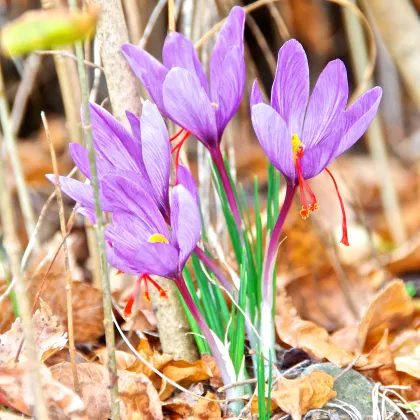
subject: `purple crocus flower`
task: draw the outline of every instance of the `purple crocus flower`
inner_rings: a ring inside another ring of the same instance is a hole
[[[210,84],[198,58],[193,45],[184,35],[176,32],[171,33],[166,37],[163,49],[163,64],[145,51],[131,44],[124,44],[121,49],[133,71],[143,84],[162,113],[185,130],[198,138],[209,150],[218,149],[224,129],[237,110],[243,94],[245,81],[245,71],[243,38],[245,14],[242,8],[236,6],[231,11],[218,36],[210,61]]]
[[[256,80],[254,83],[251,98],[251,112],[253,126],[259,141],[272,164],[282,173],[293,191],[299,186],[302,203],[301,215],[305,220],[310,213],[318,208],[318,203],[306,180],[314,177],[325,169],[332,178],[339,198],[343,214],[343,232],[342,243],[348,245],[347,229],[344,208],[335,180],[327,167],[332,161],[351,147],[364,133],[377,113],[383,90],[379,86],[369,90],[347,109],[348,93],[347,71],[341,60],[330,61],[319,77],[312,93],[309,98],[309,73],[307,57],[300,43],[295,40],[290,40],[283,45],[279,52],[276,76],[272,87],[271,106],[264,103]]]
[[[117,174],[124,175],[140,185],[141,197],[150,195],[165,218],[169,216],[169,197],[170,157],[169,138],[166,126],[156,106],[147,100],[144,105],[140,121],[134,114],[126,113],[133,133],[128,132],[115,118],[102,108],[94,104],[90,104],[92,134],[95,148],[102,207],[103,211],[112,212],[128,204],[119,202],[115,197],[108,199],[102,194],[104,180],[111,174]],[[59,181],[62,190],[82,206],[76,209],[94,223],[94,203],[92,186],[67,177],[60,177]],[[88,152],[86,148],[76,143],[71,143],[70,152],[75,163],[79,169],[89,180],[91,179]],[[47,175],[51,182],[55,181],[54,175]]]

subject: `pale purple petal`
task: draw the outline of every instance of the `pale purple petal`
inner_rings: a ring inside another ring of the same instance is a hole
[[[168,131],[163,119],[156,106],[147,100],[144,104],[141,119],[141,131],[143,160],[145,168],[153,189],[153,193],[160,208],[166,215],[169,215],[169,191],[170,169],[170,145]]]
[[[191,173],[184,165],[180,164],[178,168],[177,176],[178,184],[181,185],[193,196],[197,203],[198,206],[199,204],[199,199],[196,181]]]
[[[183,35],[177,32],[174,32],[167,35],[164,45],[162,53],[163,62],[166,68],[169,70],[174,67],[180,67],[188,70],[197,76],[204,90],[209,94],[208,81],[201,63],[198,58],[194,47],[190,40],[189,40]]]
[[[83,174],[86,178],[91,179],[89,157],[87,149],[81,145],[77,143],[70,143],[69,148],[71,156],[74,162],[78,168]]]
[[[195,198],[182,185],[178,185],[173,188],[171,198],[171,221],[173,240],[174,244],[179,248],[179,264],[180,270],[182,270],[187,260],[196,246],[201,234],[201,219],[199,209]]]
[[[233,7],[220,31],[215,44],[210,61],[210,88],[212,101],[217,103],[220,91],[219,86],[220,82],[220,78],[225,70],[224,65],[225,58],[229,50],[233,47],[238,47],[243,58],[243,40],[244,34],[245,14],[242,8],[236,6]]]
[[[261,103],[252,108],[251,113],[252,123],[258,139],[268,158],[275,167],[287,178],[294,183],[296,173],[294,163],[291,137],[288,129],[285,123],[278,113],[270,106],[262,103]]]
[[[134,141],[139,144],[139,148],[141,151],[141,138],[140,121],[138,117],[134,114],[129,111],[125,111],[128,122],[129,122]]]
[[[91,103],[89,105],[91,115],[92,135],[96,153],[103,161],[107,161],[116,170],[126,170],[140,173],[143,171],[141,157],[141,151],[130,133],[110,114],[104,109],[95,104]]]
[[[92,186],[68,177],[59,176],[60,189],[78,203],[85,207],[90,208],[94,208],[95,206],[93,191]],[[113,207],[111,203],[101,198],[101,207],[103,211],[112,211]],[[45,175],[49,181],[55,185],[56,178],[54,174]]]
[[[319,77],[311,96],[304,124],[302,135],[300,139],[306,147],[310,147],[314,146],[325,138],[329,136],[331,132],[335,130],[335,124],[338,118],[343,112],[347,104],[348,96],[348,86],[346,69],[342,61],[337,59],[329,63],[325,68]]]
[[[166,223],[157,205],[144,185],[137,180],[115,174],[105,176],[102,181],[102,195],[108,202],[112,202],[114,208],[124,210],[132,213],[142,218],[152,220],[157,233],[167,232]]]
[[[87,218],[93,225],[96,224],[96,219],[95,210],[92,208],[90,208],[79,206],[74,209],[77,213],[78,213]]]
[[[196,76],[187,70],[180,68],[173,68],[168,74],[163,85],[163,89],[164,103],[169,117],[180,126],[194,135],[208,147],[217,146],[218,142],[215,114],[215,109],[211,104],[207,95]]]
[[[379,87],[375,87],[367,92],[346,110],[343,116],[344,122],[344,134],[339,143],[335,146],[335,150],[333,158],[335,158],[346,151],[355,144],[365,132],[376,115],[382,96],[382,89]]]
[[[233,47],[228,52],[225,58],[223,68],[224,66],[223,73],[219,75],[218,86],[218,97],[215,102],[216,110],[216,119],[217,123],[219,140],[221,139],[224,129],[236,112],[240,104],[243,95],[245,84],[245,62],[241,50],[237,47]]]
[[[162,113],[166,114],[162,98],[162,90],[163,82],[168,71],[164,65],[147,52],[131,44],[126,43],[121,48],[121,49],[131,68],[134,73],[140,80],[147,90],[150,96],[157,105]]]
[[[250,108],[251,110],[253,106],[258,104],[260,103],[264,103],[264,100],[261,91],[259,87],[259,84],[257,79],[256,78],[252,86],[250,98]]]
[[[283,45],[279,52],[276,73],[272,88],[271,99],[272,106],[279,114],[285,122],[289,130],[289,135],[297,134],[300,135],[308,102],[309,92],[309,73],[307,57],[302,45],[297,40],[290,40]]]

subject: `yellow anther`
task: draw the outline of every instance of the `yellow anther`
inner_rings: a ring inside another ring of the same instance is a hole
[[[300,140],[297,134],[293,134],[292,137],[291,142],[292,140],[292,146],[294,162],[296,165],[296,161],[298,152],[302,150],[304,146],[303,145]]]
[[[210,102],[212,103],[210,104],[216,108],[220,107],[219,106],[217,103],[213,102]]]
[[[151,236],[148,241],[150,243],[164,243],[168,244],[169,243],[166,237],[165,238],[162,234],[156,233]]]

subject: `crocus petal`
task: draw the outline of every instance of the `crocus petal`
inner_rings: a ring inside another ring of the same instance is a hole
[[[292,143],[289,131],[286,124],[277,112],[271,106],[261,103],[254,106],[251,111],[251,117],[253,126],[258,139],[268,158],[275,167],[287,178],[293,183],[296,175],[292,150]]]
[[[143,106],[141,118],[141,132],[143,161],[146,171],[153,189],[153,193],[160,208],[166,215],[169,215],[169,190],[170,168],[170,145],[168,131],[163,119],[156,106],[147,100]]]
[[[146,188],[139,178],[125,176],[115,174],[105,176],[102,180],[102,195],[108,202],[112,202],[115,209],[120,209],[135,214],[139,217],[152,220],[155,227],[155,231],[167,235],[167,229],[165,221],[154,200],[150,195],[149,188]]]
[[[250,98],[250,108],[252,109],[253,106],[258,104],[260,103],[264,103],[264,100],[261,91],[259,87],[259,84],[257,79],[256,78],[252,86]]]
[[[215,110],[210,101],[206,93],[196,76],[185,69],[179,68],[173,68],[168,74],[163,85],[163,94],[165,107],[170,118],[180,126],[194,135],[207,146],[210,147],[217,145],[217,133],[215,115]]]
[[[189,191],[181,185],[178,185],[173,188],[171,198],[171,221],[174,244],[179,248],[179,264],[180,270],[182,270],[187,260],[196,246],[201,234],[201,219],[199,209],[195,197],[192,196]]]
[[[300,134],[302,128],[309,95],[309,73],[307,57],[302,45],[297,40],[290,40],[283,45],[279,52],[276,73],[272,88],[271,99],[272,106],[279,114],[288,126],[290,136],[294,134]]]
[[[76,165],[86,178],[91,179],[89,157],[87,149],[81,145],[77,143],[70,143],[69,148],[70,153],[73,160]]]
[[[73,179],[63,176],[59,176],[60,189],[78,203],[85,207],[94,209],[95,205],[93,193],[93,188],[89,185]],[[56,178],[54,174],[45,175],[49,181],[55,185],[56,181]],[[109,211],[109,208],[105,208],[104,203],[100,202],[104,211]]]
[[[174,67],[179,67],[184,68],[196,75],[207,94],[209,93],[208,81],[201,63],[198,58],[194,47],[190,40],[189,40],[183,35],[177,32],[174,32],[167,35],[162,52],[163,63],[168,70]]]
[[[137,272],[142,273],[147,273],[151,275],[156,275],[169,278],[172,278],[177,275],[179,271],[178,266],[178,253],[175,247],[169,244],[161,243],[146,243],[138,245],[135,248],[129,247],[124,243],[121,247],[118,243],[115,247],[115,253],[116,257],[126,261],[136,268]]]
[[[141,139],[140,122],[139,118],[134,114],[129,111],[125,111],[127,119],[130,125],[134,141],[139,145],[139,149],[141,150]]]
[[[226,126],[236,112],[240,104],[244,90],[245,84],[245,63],[243,55],[239,47],[232,47],[227,54],[224,61],[222,74],[219,75],[218,86],[218,98],[215,105],[216,107],[216,118],[218,130],[218,138],[220,139]]]
[[[74,209],[75,210],[77,214],[78,213],[87,218],[92,224],[92,225],[96,224],[96,219],[95,210],[92,208],[90,208],[79,206]]]
[[[343,116],[344,122],[344,134],[340,141],[336,146],[333,158],[335,158],[347,150],[357,142],[367,129],[376,115],[382,96],[382,89],[379,87],[375,87],[367,92],[346,110]]]
[[[129,132],[107,111],[96,104],[90,103],[89,105],[91,116],[92,134],[96,153],[102,160],[107,161],[115,170],[127,170],[137,172],[142,172],[141,152]]]
[[[307,147],[311,147],[322,141],[326,137],[330,135],[331,131],[335,130],[335,123],[344,110],[346,106],[348,98],[348,89],[347,74],[345,66],[339,59],[329,62],[319,77],[310,99],[305,119],[301,141]]]
[[[162,98],[162,88],[163,82],[168,71],[164,65],[147,52],[131,44],[126,43],[121,48],[121,49],[131,68],[134,73],[140,80],[147,90],[150,96],[157,105],[162,113],[166,114]]]
[[[196,181],[191,173],[184,165],[180,164],[178,168],[177,176],[178,184],[183,186],[194,198],[197,203],[198,206],[199,204],[199,199]]]
[[[243,40],[244,34],[245,14],[242,8],[236,6],[233,7],[220,31],[215,44],[210,61],[210,75],[211,95],[212,101],[217,103],[220,90],[219,86],[220,82],[220,78],[225,70],[224,67],[224,61],[229,50],[233,47],[238,47],[243,58]]]

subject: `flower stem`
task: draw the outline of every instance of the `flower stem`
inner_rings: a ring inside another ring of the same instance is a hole
[[[274,305],[273,294],[273,272],[282,230],[286,218],[291,206],[297,187],[287,183],[286,195],[280,212],[270,237],[265,257],[263,268],[262,299],[262,303],[260,323],[260,333],[262,341],[264,344],[264,356],[268,359],[270,353],[274,346],[273,303]]]
[[[241,238],[243,237],[242,230],[242,222],[239,210],[236,199],[225,165],[222,154],[219,147],[216,147],[209,150],[213,161],[219,173],[223,186],[224,187],[229,205],[237,226],[238,232]]]
[[[218,346],[214,335],[208,326],[201,313],[193,300],[187,287],[184,279],[182,275],[175,280],[176,285],[193,317],[197,323],[203,334],[211,350],[221,374],[224,385],[227,385],[233,382],[236,378],[232,378],[227,369],[226,362]]]
[[[221,286],[225,289],[231,294],[233,293],[234,289],[233,285],[229,281],[219,267],[215,263],[212,258],[207,255],[202,249],[196,246],[193,252],[194,252],[199,259],[214,275],[217,279]]]

